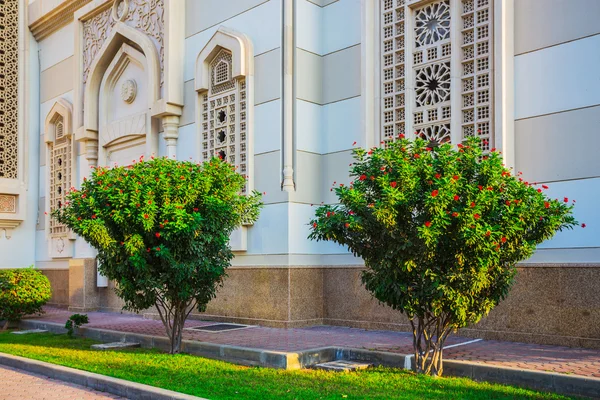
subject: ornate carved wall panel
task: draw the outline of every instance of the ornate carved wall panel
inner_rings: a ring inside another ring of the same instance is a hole
[[[129,0],[129,5],[128,9],[124,9],[126,2],[119,2],[118,15],[122,17],[123,22],[130,26],[135,28],[149,36],[154,43],[160,56],[161,71],[164,71],[164,0]],[[109,8],[91,18],[83,23],[83,33],[84,37],[83,44],[83,64],[84,82],[86,84],[91,65],[106,39],[110,34],[112,29],[116,22],[111,15],[113,10]],[[163,77],[161,72],[161,86],[163,83]]]
[[[11,179],[18,179],[18,171],[19,126],[18,104],[19,74],[18,68],[19,62],[19,6],[20,0],[0,0],[0,178]]]
[[[0,213],[16,213],[16,208],[17,196],[11,195],[0,195]]]
[[[484,150],[489,150],[493,138],[492,109],[493,90],[492,71],[493,59],[492,16],[493,0],[380,0],[380,14],[381,132],[383,140],[392,140],[400,134],[407,134],[442,143],[475,135],[482,137]],[[462,128],[460,132],[452,132],[452,126]],[[457,106],[459,97],[461,106]]]

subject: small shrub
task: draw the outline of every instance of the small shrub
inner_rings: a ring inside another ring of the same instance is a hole
[[[50,299],[52,294],[49,279],[40,272],[32,267],[28,268],[0,270],[0,320],[5,320],[6,323],[3,329],[7,328],[10,322],[15,322],[20,320],[25,315],[42,313],[42,306],[46,304]]]
[[[73,314],[67,321],[65,325],[65,327],[67,330],[67,335],[71,338],[73,338],[74,332],[74,328],[79,328],[82,324],[86,324],[89,323],[88,317],[87,314]]]

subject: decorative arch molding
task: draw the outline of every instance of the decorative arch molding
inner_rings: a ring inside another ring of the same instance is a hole
[[[105,73],[116,58],[125,54],[132,56],[132,46],[126,46],[128,41],[138,47],[146,60],[148,80],[151,89],[149,92],[151,107],[160,99],[160,64],[158,54],[156,48],[148,36],[122,23],[117,23],[111,35],[104,44],[98,54],[94,61],[91,65],[87,83],[85,88],[84,101],[84,124],[85,130],[97,133],[98,129],[98,113],[100,88]]]
[[[253,47],[249,38],[245,35],[221,26],[198,55],[195,68],[195,89],[197,93],[196,112],[196,123],[200,146],[199,151],[201,161],[205,161],[215,156],[219,156],[238,168],[239,172],[247,177],[247,184],[243,191],[247,193],[254,189],[254,148],[253,144],[254,126],[254,60]],[[232,234],[230,242],[234,251],[247,251],[247,227],[244,226]]]
[[[98,139],[98,158],[106,165],[112,150],[123,147],[123,143],[130,142],[129,145],[140,145],[146,143],[145,156],[158,153],[157,130],[151,121],[152,116],[150,111],[158,99],[160,82],[156,80],[157,76],[152,74],[148,60],[143,53],[131,46],[124,43],[112,59],[111,63],[104,72],[99,89],[99,95],[98,118],[100,131]],[[126,70],[130,65],[135,65],[147,74],[145,79],[138,85],[137,77],[126,81],[120,91],[120,98],[115,98],[116,86]],[[123,105],[127,107],[133,104],[138,105],[133,114],[129,114],[123,118],[116,117],[109,111],[110,103],[123,101]],[[138,87],[142,89],[139,100],[141,104],[134,102],[138,96]]]
[[[78,10],[75,16],[77,30],[76,45],[77,70],[75,75],[74,124],[77,140],[84,143],[84,153],[90,165],[96,165],[98,158],[98,140],[100,95],[102,80],[108,67],[123,45],[127,44],[141,53],[147,61],[147,77],[152,86],[148,96],[150,101],[148,114],[152,117],[151,125],[157,137],[161,119],[164,127],[164,136],[167,141],[167,150],[170,156],[175,154],[180,116],[183,108],[183,65],[185,32],[180,20],[184,19],[185,2],[170,0],[157,0],[151,4],[140,0],[95,0]],[[117,15],[112,15],[115,10]]]
[[[53,106],[46,117],[44,127],[44,140],[47,146],[46,157],[46,190],[45,197],[46,201],[45,208],[48,212],[46,216],[46,236],[48,240],[50,258],[69,258],[73,256],[73,246],[74,234],[64,225],[52,218],[50,214],[63,206],[67,193],[74,184],[76,171],[75,165],[76,155],[73,133],[72,113],[73,108],[70,102],[60,98]]]
[[[217,54],[223,49],[230,51],[232,55],[232,61],[231,76],[234,80],[249,76],[254,76],[253,47],[249,38],[245,35],[225,27],[221,26],[199,54],[196,60],[195,87],[196,91],[200,92],[209,90],[210,84],[210,64]]]

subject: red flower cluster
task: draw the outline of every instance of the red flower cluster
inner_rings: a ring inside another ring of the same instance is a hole
[[[438,197],[436,196],[440,193],[439,192],[436,188],[436,190],[434,190],[431,192],[431,196],[434,197]]]
[[[430,221],[426,221],[425,224],[425,225],[428,229],[431,225],[431,222]]]

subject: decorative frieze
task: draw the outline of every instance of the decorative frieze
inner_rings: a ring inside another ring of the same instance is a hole
[[[19,159],[18,155],[19,143],[19,108],[18,104],[19,78],[19,8],[20,0],[0,0],[0,179],[18,179]]]

